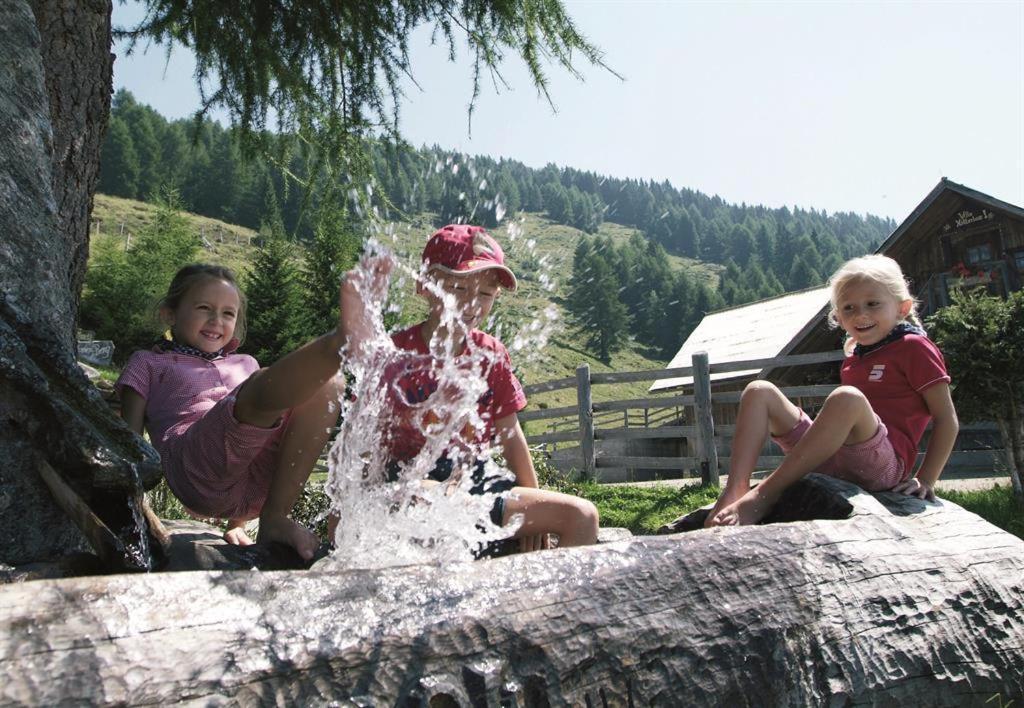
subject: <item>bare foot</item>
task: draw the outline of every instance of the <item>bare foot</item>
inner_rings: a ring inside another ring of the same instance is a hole
[[[712,519],[712,525],[716,526],[737,525],[752,525],[757,523],[766,516],[774,504],[775,500],[766,498],[761,492],[760,486],[750,490],[738,500],[722,508]]]
[[[728,506],[736,502],[750,491],[750,487],[749,482],[743,486],[737,485],[728,485],[728,484],[705,519],[704,524],[705,529],[717,525],[713,521],[720,511]]]
[[[224,540],[231,545],[246,546],[255,544],[244,528],[244,522],[239,522],[231,521],[223,536]]]
[[[312,559],[320,543],[319,538],[306,528],[286,516],[272,516],[268,517],[261,517],[258,540],[262,543],[271,542],[278,542],[292,547],[304,560],[308,561]]]

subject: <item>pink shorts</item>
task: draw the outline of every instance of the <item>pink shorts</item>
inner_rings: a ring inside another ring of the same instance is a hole
[[[869,491],[885,491],[891,489],[905,479],[903,461],[897,456],[888,436],[887,428],[876,414],[877,430],[870,440],[855,444],[842,446],[834,455],[813,471],[822,474],[850,481]],[[773,441],[780,446],[785,454],[789,453],[811,426],[812,422],[806,412],[801,411],[801,419],[789,433],[778,437],[772,436]]]
[[[252,519],[258,516],[266,499],[277,461],[280,440],[286,427],[287,413],[270,429],[239,422],[234,415],[234,407],[238,386],[179,436],[166,439],[163,447],[164,469],[171,490],[189,510],[201,516],[224,518]]]

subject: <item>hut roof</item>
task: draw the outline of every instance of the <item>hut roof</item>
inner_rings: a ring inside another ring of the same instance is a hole
[[[943,177],[936,186],[879,247],[876,252],[896,257],[895,247],[912,227],[916,230],[933,228],[947,218],[951,211],[962,207],[966,198],[1017,219],[1024,220],[1024,210],[1020,207],[957,183]]]
[[[814,324],[826,312],[829,302],[828,287],[818,287],[707,314],[667,367],[671,368],[691,366],[692,354],[707,350],[711,362],[716,363],[775,357],[786,354],[804,335],[808,327]],[[653,392],[692,384],[692,376],[656,381],[649,390]],[[761,369],[712,374],[710,378],[714,381],[759,375]]]

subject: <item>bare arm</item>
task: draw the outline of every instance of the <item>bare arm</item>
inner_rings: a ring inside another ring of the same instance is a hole
[[[953,448],[959,429],[958,418],[951,397],[949,385],[943,382],[929,387],[921,394],[933,418],[933,428],[922,464],[914,478],[896,487],[895,491],[934,500],[934,487],[941,474]]]
[[[121,390],[121,416],[132,430],[141,436],[143,430],[146,401],[137,391],[125,385]]]
[[[517,486],[537,488],[538,482],[532,459],[525,436],[518,421],[517,415],[513,413],[496,421],[496,428],[498,439],[501,445],[503,454],[509,469],[515,474]]]
[[[517,486],[536,489],[539,485],[525,436],[518,421],[516,414],[511,414],[500,419],[495,423],[503,454],[510,470],[515,474]],[[519,537],[519,548],[522,553],[549,548],[549,541],[547,533],[537,535],[527,535]]]

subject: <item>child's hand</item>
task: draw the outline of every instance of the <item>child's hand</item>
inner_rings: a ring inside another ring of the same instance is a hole
[[[892,489],[893,492],[899,493],[915,497],[929,501],[935,501],[936,499],[934,492],[933,485],[922,481],[915,477],[902,482]]]

